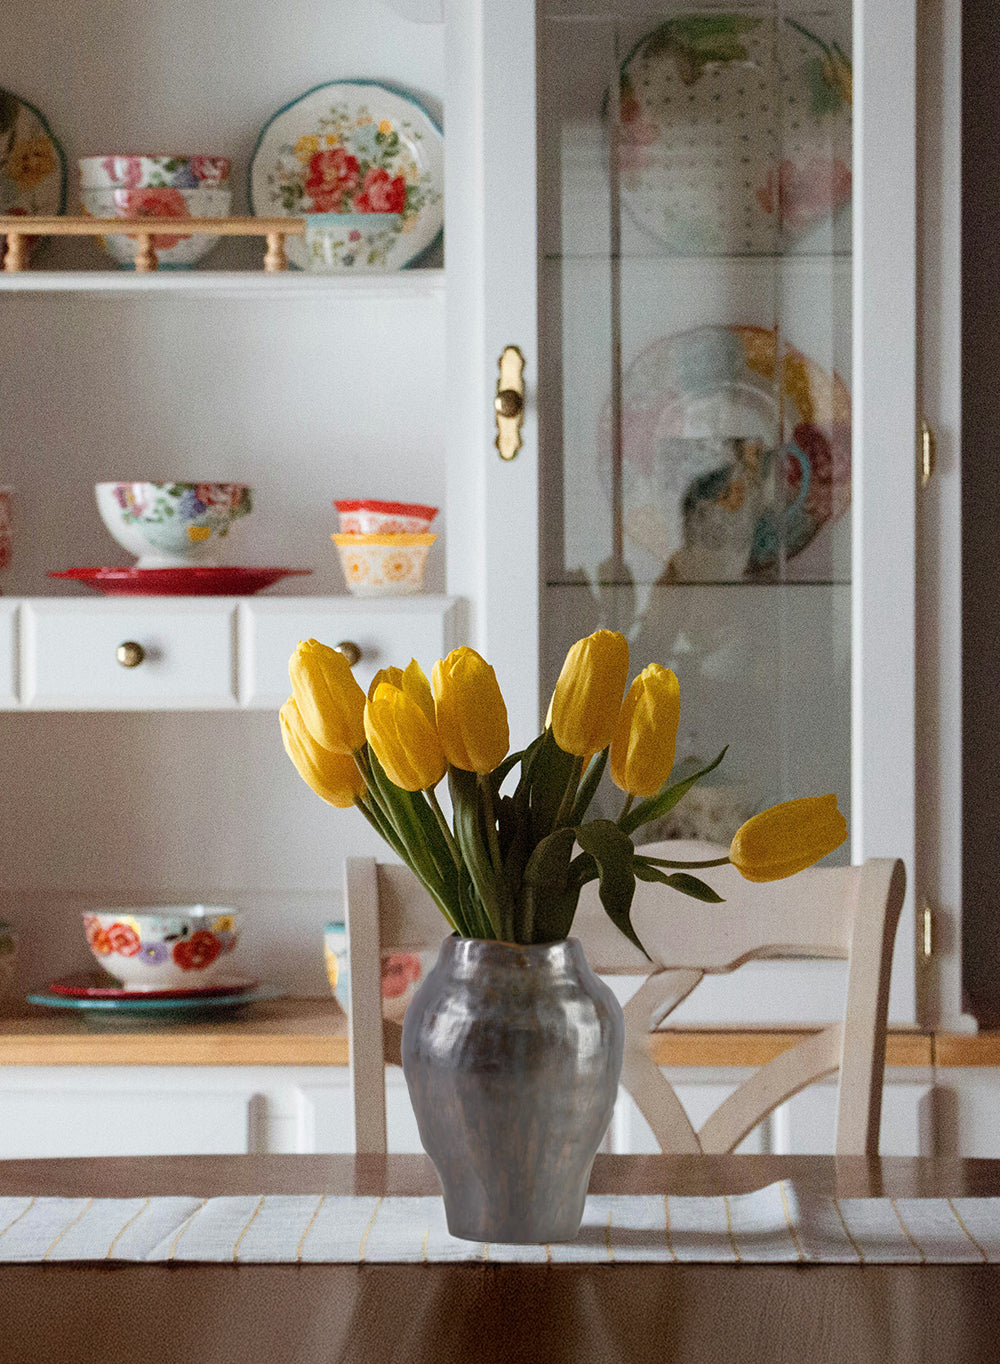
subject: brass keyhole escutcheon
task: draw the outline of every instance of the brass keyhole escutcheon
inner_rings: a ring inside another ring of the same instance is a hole
[[[116,648],[116,658],[120,665],[129,669],[139,666],[144,660],[146,656],[145,650],[142,645],[134,641],[125,641]]]
[[[499,357],[497,389],[494,404],[496,419],[496,447],[502,459],[509,460],[514,458],[522,446],[522,430],[524,411],[524,384],[523,375],[525,362],[523,354],[517,346],[506,346]]]

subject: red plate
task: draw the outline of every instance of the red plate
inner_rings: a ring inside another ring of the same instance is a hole
[[[233,977],[198,986],[158,990],[132,990],[113,985],[110,976],[103,972],[95,971],[77,973],[50,982],[48,988],[52,993],[73,998],[108,999],[180,999],[201,996],[217,996],[243,993],[256,988],[260,982],[252,978]]]
[[[200,566],[140,569],[135,567],[77,567],[62,571],[50,571],[49,577],[77,580],[108,595],[247,595],[255,593],[286,577],[310,574],[312,569],[279,567]]]

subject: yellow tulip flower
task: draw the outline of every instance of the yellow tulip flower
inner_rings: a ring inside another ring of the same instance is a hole
[[[433,788],[444,776],[446,769],[445,756],[436,731],[416,700],[388,682],[381,682],[365,706],[364,725],[369,747],[394,785],[411,792]]]
[[[374,676],[367,692],[367,699],[371,700],[378,685],[384,682],[402,691],[402,683],[403,673],[401,669],[394,666],[378,670]]]
[[[365,744],[364,718],[365,694],[357,682],[345,657],[336,650],[311,639],[299,643],[288,664],[294,698],[303,720],[313,739],[323,747],[334,753],[349,754],[360,750]]]
[[[285,749],[299,773],[310,788],[325,801],[339,808],[348,808],[367,791],[365,781],[352,756],[332,752],[317,743],[306,726],[294,698],[290,697],[279,712],[282,737]]]
[[[433,666],[432,682],[437,730],[448,763],[461,770],[482,774],[492,772],[507,756],[510,741],[507,709],[493,669],[475,650],[462,645]]]
[[[678,680],[673,672],[657,664],[650,664],[634,680],[624,700],[610,745],[609,764],[611,776],[618,787],[634,796],[647,797],[656,794],[668,777],[674,762],[680,706],[680,692]]]
[[[780,803],[754,816],[743,824],[732,840],[729,859],[744,878],[754,882],[766,882],[789,877],[810,866],[842,844],[848,835],[846,821],[837,807],[835,794],[818,797],[807,797]]]
[[[379,684],[384,682],[395,687],[406,694],[419,705],[431,723],[435,724],[435,707],[429,681],[416,660],[412,658],[405,670],[394,666],[379,670],[374,677],[368,691],[368,700],[372,699]]]
[[[578,642],[568,652],[552,697],[548,719],[556,744],[566,752],[587,759],[611,744],[620,712],[629,666],[628,644],[622,634],[608,630],[600,630]]]

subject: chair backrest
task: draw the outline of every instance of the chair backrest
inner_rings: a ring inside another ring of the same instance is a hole
[[[647,977],[625,1007],[626,1049],[622,1080],[665,1153],[727,1153],[778,1106],[816,1080],[839,1070],[835,1153],[877,1155],[892,948],[905,888],[904,864],[894,859],[871,859],[862,866],[812,869],[786,881],[752,885],[727,865],[701,874],[725,900],[719,905],[701,904],[655,883],[637,883],[631,921],[652,959],[648,960],[614,928],[600,905],[596,883],[584,888],[573,927],[595,972]],[[650,1036],[707,974],[731,972],[749,960],[780,957],[844,959],[848,964],[844,1017],[809,1036],[756,1071],[695,1131],[673,1088],[651,1057]],[[345,866],[345,896],[351,983],[351,1058],[357,1151],[386,1151],[384,1067],[388,1058],[381,1008],[381,952],[435,948],[448,932],[439,910],[407,867],[349,858]],[[674,860],[705,860],[726,852],[702,842],[673,841],[645,846],[644,853]]]

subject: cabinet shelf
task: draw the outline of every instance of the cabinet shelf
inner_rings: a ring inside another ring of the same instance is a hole
[[[318,275],[290,270],[271,274],[252,271],[169,271],[142,273],[113,270],[32,270],[0,274],[0,293],[64,293],[127,296],[161,293],[196,297],[260,298],[317,296],[407,298],[440,294],[444,290],[445,274],[444,268],[417,268],[382,274],[360,275]]]

